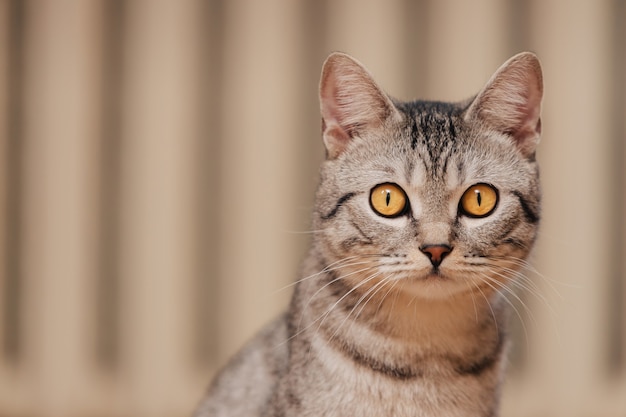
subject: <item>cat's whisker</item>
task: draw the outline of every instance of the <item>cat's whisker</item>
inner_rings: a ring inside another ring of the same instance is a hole
[[[561,338],[560,329],[557,323],[558,314],[554,307],[536,284],[531,279],[520,272],[515,270],[509,269],[513,273],[515,273],[515,279],[511,282],[516,285],[525,290],[538,299],[542,301],[542,302],[548,310],[551,325],[553,328],[555,333],[559,339]],[[559,298],[563,299],[560,293],[551,284],[550,287]],[[521,286],[523,282],[532,286],[532,289],[525,286]]]
[[[558,314],[548,300],[534,283],[527,277],[519,271],[507,268],[510,273],[514,274],[514,279],[510,280],[511,284],[528,292],[543,302],[544,305],[548,308],[550,320],[549,320],[557,336],[560,341],[560,330],[557,324],[556,318]],[[523,307],[534,325],[536,325],[537,321],[530,307],[519,297],[515,294],[513,290],[509,289],[509,291],[519,302]],[[496,274],[504,277],[501,273],[495,272]],[[528,283],[533,284],[532,288],[528,286]],[[521,318],[520,318],[524,327],[526,326]],[[494,266],[502,268],[499,264]]]
[[[389,278],[386,277],[385,279],[393,283],[392,284],[389,288],[387,292],[381,298],[376,310],[376,315],[377,315],[382,307],[382,304],[393,290],[397,284],[398,284],[399,280],[393,280]],[[397,298],[397,293],[396,296]]]
[[[509,281],[515,286],[546,302],[547,300],[540,290],[536,283],[533,282],[533,281],[520,271],[505,266],[497,265],[492,265],[492,268],[501,270],[505,272],[505,275],[500,276],[506,277],[510,275]]]
[[[359,318],[367,304],[381,291],[382,291],[387,284],[391,283],[390,287],[385,294],[381,297],[375,312],[374,315],[378,315],[383,303],[392,290],[397,285],[398,281],[390,279],[388,276],[384,276],[380,282],[381,286],[378,286],[361,307],[359,311],[356,313],[355,318]],[[353,326],[356,320],[353,320],[349,327]]]
[[[391,314],[391,311],[393,311],[398,300],[400,293],[404,291],[404,285],[405,287],[407,281],[405,280],[395,280],[394,282],[394,286],[400,283],[400,288],[396,291],[392,303],[390,310],[389,308],[388,319]]]
[[[283,344],[288,342],[301,334],[314,325],[320,318],[315,320],[307,326],[301,329],[302,321],[303,317],[311,302],[314,298],[326,288],[339,280],[347,278],[353,275],[368,271],[373,267],[368,267],[339,276],[333,279],[317,290],[307,301],[303,308],[303,314],[301,314],[298,323],[297,330],[293,335],[283,342]],[[340,269],[336,268],[327,271],[323,270],[306,278],[311,278],[315,276],[321,275],[323,273]],[[335,265],[341,261],[337,261],[330,265]],[[365,264],[366,262],[360,263],[353,263],[356,264]],[[353,264],[349,264],[349,266],[353,266]],[[359,256],[354,256],[353,259]]]
[[[317,289],[317,291],[309,298],[304,306],[303,310],[307,310],[308,307],[313,299],[328,287],[339,281],[364,272],[368,271],[374,267],[369,265],[368,267],[359,269],[336,277],[331,280],[324,285]],[[366,265],[372,262],[360,262],[356,263],[350,264],[325,271],[323,273],[333,272],[345,267],[349,267],[359,265]]]
[[[499,332],[499,327],[495,312],[491,303],[489,299],[478,284],[473,282],[473,283],[476,288],[480,293],[484,299],[491,313],[495,327],[497,332]]]
[[[305,305],[303,310],[306,310],[311,302],[318,294],[324,290],[329,286],[341,280],[370,270],[374,266],[368,266],[368,267],[356,270],[343,275],[338,276],[319,288],[309,299]],[[359,263],[351,264],[347,266],[365,265],[370,262],[361,262]],[[332,270],[325,272],[331,272],[339,269],[339,268]]]
[[[495,257],[490,256],[489,259],[500,260],[513,263],[536,275],[537,276],[549,285],[550,289],[557,295],[561,298],[561,295],[554,285],[558,285],[563,287],[574,288],[581,288],[581,286],[575,284],[569,283],[555,279],[546,275],[542,273],[534,267],[531,263],[524,259],[516,257],[509,256]]]
[[[542,302],[549,310],[553,317],[556,317],[556,312],[548,299],[541,290],[536,283],[520,271],[493,263],[492,268],[497,268],[502,270],[509,274],[511,274],[513,279],[510,280],[511,284],[519,288],[533,296]],[[561,295],[553,288],[556,294],[562,299]]]
[[[356,255],[344,258],[343,258],[328,265],[321,270],[315,273],[295,281],[274,291],[275,294],[295,286],[300,283],[319,276],[325,273],[334,271],[339,270],[343,268],[366,264],[372,260],[369,260],[360,262],[348,263],[350,261],[361,258],[366,258],[368,257],[377,258],[380,256],[372,254],[373,255]],[[341,262],[348,262],[344,264]]]
[[[514,311],[519,319],[522,326],[523,331],[526,345],[527,349],[529,348],[529,333],[526,325],[522,315],[519,310],[515,305],[500,289],[505,287],[502,287],[500,282],[485,274],[481,274],[482,278],[482,282],[491,288],[497,293],[501,295],[504,300]],[[499,284],[494,286],[494,283]],[[510,289],[509,288],[509,292],[512,293]],[[522,303],[524,306],[526,308],[525,304]],[[494,317],[495,320],[495,314]]]
[[[360,308],[360,310],[356,313],[355,318],[359,317],[365,307],[378,291],[381,288],[388,282],[386,277],[381,280],[365,292],[357,301],[351,310],[329,338],[330,340],[334,339],[334,338],[339,331],[350,318],[362,302],[363,304]],[[379,271],[368,278],[368,282],[383,274]],[[351,327],[355,322],[357,320],[352,320]]]
[[[377,294],[379,290],[383,288],[387,283],[391,282],[387,277],[383,276],[383,278],[365,293],[363,295],[357,302],[352,310],[349,315],[355,310],[360,307],[358,306],[362,303],[359,310],[354,317],[360,317],[363,310],[372,299]],[[380,276],[384,274],[380,273],[377,275]],[[364,299],[367,298],[367,300]]]
[[[322,291],[338,281],[349,277],[355,275],[367,272],[373,269],[376,266],[369,266],[369,267],[360,269],[338,277],[333,279],[324,285],[315,292],[309,299],[305,305],[304,309],[306,310],[308,306],[315,297]],[[354,286],[333,304],[323,315],[326,315],[345,299],[346,297],[359,288],[364,285],[369,281],[370,277],[360,281],[360,282]]]
[[[475,315],[475,319],[478,324],[479,317],[478,319],[478,311],[476,302],[474,294],[473,286],[476,285],[473,281],[469,280],[464,281],[467,283],[472,301]]]
[[[391,283],[391,285],[385,294],[380,299],[376,308],[376,314],[379,312],[385,299],[389,294],[392,290],[395,285],[396,285],[397,281],[392,280],[389,276],[384,276],[381,280],[375,287],[374,289],[355,315],[356,318],[360,317],[362,312],[372,299],[377,296],[378,293],[384,289],[387,284]]]
[[[318,333],[331,313],[335,310],[336,307],[340,305],[343,300],[351,294],[377,277],[380,273],[375,273],[362,280],[358,284],[354,286],[342,296],[331,305],[328,309],[314,320],[311,324],[312,325],[319,321],[315,333]]]
[[[519,258],[508,256],[502,256],[500,257],[487,257],[488,262],[482,265],[488,267],[492,270],[502,271],[507,275],[499,275],[504,277],[516,287],[530,294],[540,300],[551,310],[553,310],[551,305],[544,293],[537,283],[520,270],[501,264],[506,263],[515,265],[542,278],[544,277],[525,260]],[[562,296],[554,286],[548,283],[549,286],[561,300]]]
[[[533,322],[533,325],[537,323],[531,309],[528,306],[517,293],[517,292],[507,284],[515,285],[520,284],[514,280],[511,280],[511,278],[508,274],[504,274],[498,271],[492,270],[493,274],[502,278],[506,281],[502,282],[496,279],[492,276],[488,276],[489,280],[496,285],[499,285],[502,290],[504,290],[516,299],[520,304]]]

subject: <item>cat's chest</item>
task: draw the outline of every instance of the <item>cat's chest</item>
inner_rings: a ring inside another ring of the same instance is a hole
[[[411,369],[398,369],[384,368],[388,365],[359,362],[330,344],[317,342],[313,347],[317,357],[308,359],[308,371],[299,374],[297,378],[289,382],[289,388],[294,396],[301,398],[296,415],[353,416],[373,417],[388,416],[416,416],[425,417],[436,416],[465,417],[493,415],[489,397],[485,392],[485,381],[470,377],[455,375],[447,371],[447,364],[434,361]]]
[[[418,416],[423,417],[480,417],[493,416],[493,404],[484,403],[490,401],[482,392],[480,387],[458,381],[418,380],[393,380],[377,375],[369,375],[357,372],[349,378],[344,375],[323,381],[323,389],[317,384],[313,395],[308,395],[294,416],[313,416],[346,417],[350,416],[373,417],[389,416],[400,417]]]

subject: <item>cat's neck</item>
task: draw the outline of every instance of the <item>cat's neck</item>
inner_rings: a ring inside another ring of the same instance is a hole
[[[506,309],[500,296],[492,294],[488,296],[483,294],[463,293],[444,299],[421,298],[400,289],[395,294],[391,294],[380,301],[380,308],[386,320],[378,326],[377,330],[390,336],[406,340],[427,338],[431,340],[442,339],[446,340],[451,338],[457,340],[461,336],[473,337],[484,331],[497,331],[498,327],[504,327],[506,323]]]

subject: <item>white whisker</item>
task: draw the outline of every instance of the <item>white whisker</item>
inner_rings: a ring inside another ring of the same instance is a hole
[[[361,258],[373,257],[374,258],[379,257],[379,255],[356,255],[341,259],[332,263],[328,265],[318,272],[315,273],[300,279],[274,291],[274,295],[275,294],[290,288],[300,283],[316,277],[328,272],[332,272],[343,268],[360,265],[364,265],[372,260],[350,263],[342,264],[342,262],[346,262]]]
[[[378,274],[373,274],[363,280],[353,287],[347,292],[337,300],[323,313],[310,324],[313,324],[319,321],[319,323],[315,332],[319,332],[329,315],[334,311],[336,307],[340,305],[343,300],[355,291],[356,291],[361,287],[377,277]]]
[[[376,293],[379,288],[383,287],[387,280],[383,279],[377,283],[371,288],[366,291],[360,298],[343,320],[330,337],[329,339],[332,340],[343,326],[350,318],[362,302],[363,304],[360,309],[358,313],[355,315],[355,319],[358,318],[367,304]],[[371,281],[382,274],[378,272],[367,278],[367,281]],[[364,302],[363,302],[366,298],[368,299]]]
[[[480,280],[487,285],[499,294],[500,294],[507,304],[513,309],[520,320],[523,330],[527,347],[529,349],[529,335],[528,330],[524,321],[523,317],[516,306],[514,304],[500,289],[503,288],[507,290],[511,294],[519,300],[519,301],[527,311],[528,309],[527,307],[515,293],[507,287],[502,285],[499,281],[486,274],[480,274],[484,279]],[[498,286],[494,285],[495,282]]]
[[[372,269],[374,266],[368,266],[367,268],[363,268],[338,276],[319,288],[317,290],[313,295],[311,295],[305,304],[301,312],[296,332],[281,344],[286,343],[295,338],[314,325],[326,315],[323,314],[304,328],[301,328],[303,318],[306,314],[305,313],[313,299],[317,297],[324,289],[336,282],[354,275],[366,272]],[[333,262],[320,271],[304,278],[291,285],[299,283],[321,275],[325,273],[337,271],[343,268],[361,265],[371,264],[374,260],[370,259],[365,261],[351,262],[356,259],[366,257],[370,257],[374,258],[379,255],[356,255]],[[360,283],[357,287],[361,285]]]

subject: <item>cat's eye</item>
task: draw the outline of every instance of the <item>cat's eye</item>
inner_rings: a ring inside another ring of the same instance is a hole
[[[498,191],[492,186],[487,184],[481,183],[472,186],[466,190],[461,198],[460,205],[462,213],[470,217],[485,217],[491,214],[496,207],[498,200]]]
[[[384,217],[396,217],[405,213],[408,206],[408,200],[406,195],[402,188],[395,184],[389,183],[384,183],[373,188],[370,195],[370,203],[373,210],[378,214]]]

